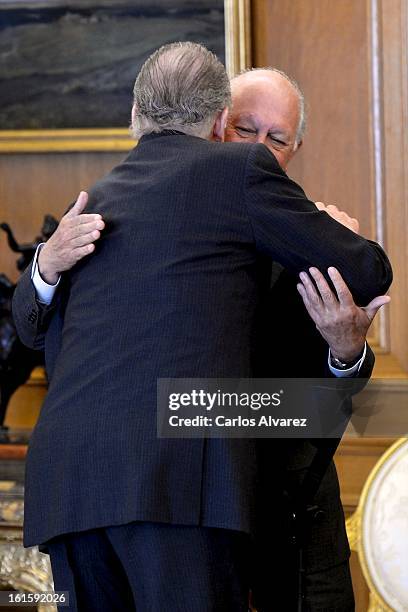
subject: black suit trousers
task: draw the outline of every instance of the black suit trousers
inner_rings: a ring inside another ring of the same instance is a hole
[[[69,606],[59,607],[60,611],[91,612],[226,612],[248,612],[250,557],[248,535],[232,530],[142,522],[132,522],[127,524],[61,535],[49,541],[48,546],[53,574],[55,591],[69,591]]]

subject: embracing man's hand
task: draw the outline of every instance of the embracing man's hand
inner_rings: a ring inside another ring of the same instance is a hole
[[[54,233],[41,249],[38,258],[38,266],[41,276],[47,283],[52,285],[56,284],[61,273],[72,268],[77,262],[94,251],[95,247],[94,242],[101,236],[100,232],[104,229],[105,225],[100,214],[84,214],[83,211],[88,201],[88,194],[81,191],[74,205],[63,217]]]
[[[345,362],[352,362],[363,350],[368,330],[378,310],[384,305],[390,302],[390,296],[379,296],[375,298],[365,307],[360,307],[355,304],[352,295],[342,277],[336,268],[332,267],[328,269],[328,274],[335,288],[337,296],[332,291],[324,277],[317,268],[310,268],[309,272],[316,284],[316,286],[305,271],[300,274],[301,283],[297,287],[306,308],[317,328],[330,347],[333,357]]]
[[[350,217],[345,211],[340,210],[334,205],[330,205],[326,206],[323,202],[315,202],[316,207],[321,211],[323,211],[340,223],[355,233],[359,233],[359,221],[355,218]]]

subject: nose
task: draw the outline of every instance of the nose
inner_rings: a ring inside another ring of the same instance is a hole
[[[267,138],[267,134],[262,133],[258,133],[256,137],[256,143],[266,144]]]

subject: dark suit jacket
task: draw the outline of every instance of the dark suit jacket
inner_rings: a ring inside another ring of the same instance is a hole
[[[267,255],[296,273],[312,264],[326,270],[330,264],[338,267],[360,303],[386,291],[391,281],[391,267],[381,247],[350,232],[314,206],[280,168],[274,156],[262,145],[223,144],[170,132],[143,137],[125,161],[92,188],[87,212],[100,212],[108,226],[98,243],[96,255],[83,260],[67,275],[45,335],[41,333],[51,313],[37,304],[28,271],[21,279],[14,296],[14,316],[21,339],[30,346],[45,347],[50,387],[28,447],[26,470],[24,545],[39,544],[59,534],[138,520],[231,528],[251,532],[254,526],[254,504],[257,470],[254,440],[159,440],[156,435],[156,380],[161,377],[250,377],[255,314],[258,303],[270,283],[259,263],[259,252]]]
[[[315,325],[306,310],[296,288],[298,278],[273,263],[274,270],[271,275],[275,281],[259,310],[257,321],[259,331],[254,372],[258,377],[307,378],[332,377],[328,364],[328,345],[317,331]],[[284,500],[283,490],[287,489],[294,494],[305,476],[316,453],[316,441],[293,440],[262,440],[258,442],[260,473],[259,495],[262,500],[261,507],[265,509],[261,516],[262,524],[259,528],[261,535],[260,556],[269,556],[272,545],[276,551],[279,540],[283,551],[277,555],[282,564],[290,535],[281,528],[278,541],[276,528],[268,534],[268,525],[285,524],[284,513],[289,509],[283,505],[278,508],[276,491],[280,485],[282,493],[280,498]],[[315,572],[339,565],[350,555],[335,463],[331,461],[314,501],[324,513],[319,522],[313,524],[305,550],[305,566],[307,572]],[[367,346],[366,357],[359,371],[355,376],[359,378],[361,386],[371,376],[375,359],[371,348]],[[273,479],[275,491],[271,485],[271,465],[281,465],[278,486]],[[285,325],[276,325],[276,321],[283,321]],[[285,571],[281,565],[283,576]]]

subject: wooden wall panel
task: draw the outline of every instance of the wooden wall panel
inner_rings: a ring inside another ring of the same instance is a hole
[[[386,243],[394,269],[390,324],[390,349],[398,358],[406,370],[408,370],[408,273],[408,146],[408,0],[384,0],[379,6],[379,26],[381,37],[380,59],[382,64],[383,84],[384,143],[383,150],[385,215],[386,219]]]

